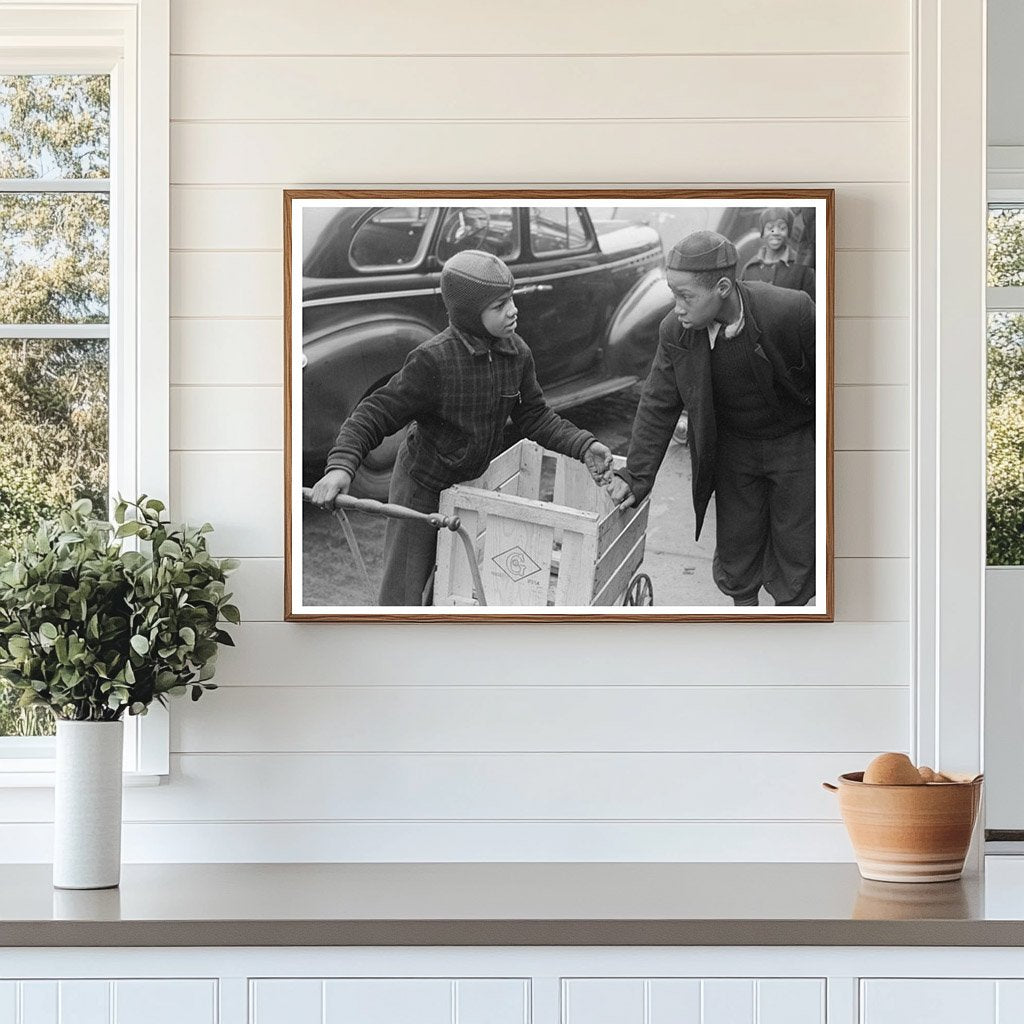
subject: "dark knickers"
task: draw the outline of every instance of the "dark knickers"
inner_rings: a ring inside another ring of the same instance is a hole
[[[775,439],[753,439],[720,434],[716,452],[716,506],[717,532],[713,574],[718,588],[738,605],[756,605],[758,591],[763,585],[777,605],[805,605],[815,594],[815,452],[813,424]]]
[[[389,519],[386,526],[384,549],[384,570],[379,599],[380,606],[418,606],[423,604],[423,592],[434,568],[436,556],[437,530],[431,525],[403,519]],[[439,492],[420,484],[409,475],[411,459],[404,440],[399,450],[389,488],[389,502],[405,506],[424,513],[437,513],[439,505]]]

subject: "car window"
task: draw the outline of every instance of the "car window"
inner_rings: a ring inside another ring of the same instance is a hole
[[[423,257],[430,229],[437,215],[436,209],[407,207],[382,209],[367,219],[354,233],[350,247],[350,261],[353,268],[361,270],[383,270],[409,267],[418,264]]]
[[[534,255],[540,257],[556,255],[587,248],[589,241],[587,233],[578,211],[573,208],[530,208],[530,246]]]
[[[458,207],[448,211],[438,233],[437,256],[443,262],[456,253],[468,249],[477,249],[489,252],[505,260],[516,259],[520,250],[519,220],[516,209],[510,208]]]

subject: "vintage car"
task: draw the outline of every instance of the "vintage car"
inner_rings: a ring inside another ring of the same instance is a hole
[[[329,210],[320,221],[305,221],[302,299],[303,390],[302,394],[303,474],[307,484],[318,478],[340,425],[360,400],[390,380],[410,351],[448,325],[439,290],[440,268],[456,252],[470,248],[488,250],[506,261],[515,273],[518,332],[533,350],[539,381],[552,408],[561,410],[631,387],[646,375],[656,346],[658,325],[673,301],[664,279],[663,245],[658,232],[622,211],[606,221],[594,220],[587,208],[454,206],[350,207]],[[395,434],[367,456],[353,484],[353,493],[383,499],[402,434]]]

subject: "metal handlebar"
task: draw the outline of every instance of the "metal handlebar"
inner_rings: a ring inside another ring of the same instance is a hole
[[[333,512],[358,511],[390,518],[418,521],[431,525],[437,530],[445,529],[458,534],[463,543],[473,580],[474,595],[480,606],[486,606],[483,584],[477,563],[473,541],[457,516],[445,516],[438,513],[423,513],[401,505],[381,502],[374,499],[359,498],[346,494],[338,494],[333,501]],[[355,545],[354,553],[358,561],[363,562],[354,535],[346,531],[346,536],[350,546]],[[302,499],[311,503],[312,488],[302,488]]]

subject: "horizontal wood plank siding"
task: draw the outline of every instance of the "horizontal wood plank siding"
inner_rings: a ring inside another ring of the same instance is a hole
[[[296,0],[284,6],[277,0],[252,0],[241,7],[236,0],[174,0],[170,46],[175,54],[343,54],[366,55],[420,54],[493,54],[696,53],[701,54],[828,53],[908,53],[910,45],[909,8],[889,0],[862,0],[846,8],[813,0],[788,0],[784,11],[756,0],[722,0],[714,4],[688,4],[681,8],[676,0],[656,0],[597,18],[592,4],[579,0],[553,5],[546,0],[521,0],[513,11],[496,0],[445,0],[443,6],[425,6],[417,0],[392,0],[386,6],[338,4],[328,0]]]
[[[172,62],[171,116],[177,120],[214,121],[292,120],[295,116],[295,96],[303,96],[302,120],[405,120],[414,119],[516,120],[587,119],[598,109],[602,117],[626,120],[658,118],[728,119],[777,118],[781,109],[789,119],[905,118],[909,97],[908,64],[903,54],[789,55],[768,56],[536,56],[352,57],[304,56],[250,57],[175,57]],[[772,82],[772,89],[751,88],[751,79]],[[509,83],[515,83],[515,105],[509,105]],[[439,114],[438,97],[444,97],[444,114]],[[715,88],[707,89],[709,77],[715,78]]]
[[[694,4],[655,0],[606,17],[584,2],[461,0],[353,5],[324,0],[175,0],[171,5],[171,504],[175,517],[214,522],[213,549],[244,559],[232,583],[244,620],[218,664],[219,690],[173,712],[170,783],[126,791],[125,858],[139,861],[547,859],[837,860],[851,857],[835,801],[818,782],[864,766],[876,751],[909,747],[911,712],[913,338],[911,319],[911,3],[732,0]],[[836,624],[349,625],[283,624],[283,367],[281,190],[290,186],[566,185],[836,187],[835,480]],[[52,792],[12,788],[0,807],[0,861],[51,857]]]
[[[698,120],[622,121],[590,120],[496,122],[425,121],[384,122],[175,122],[171,130],[171,184],[266,184],[284,181],[294,187],[373,182],[410,186],[446,182],[455,184],[528,182],[577,186],[639,182],[750,186],[780,181],[907,182],[909,171],[908,127],[904,121]],[[520,174],[512,174],[511,153],[523,162]]]

